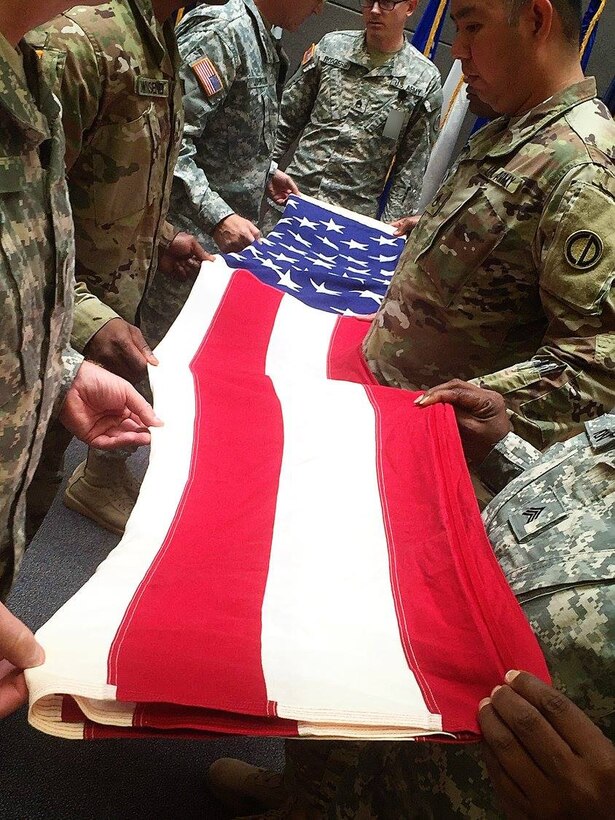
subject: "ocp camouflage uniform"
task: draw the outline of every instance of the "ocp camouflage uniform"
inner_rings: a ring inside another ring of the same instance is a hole
[[[25,493],[37,465],[45,431],[52,415],[59,407],[82,359],[68,348],[73,304],[73,229],[64,175],[64,146],[59,107],[41,76],[37,55],[23,42],[20,47],[21,55],[0,35],[0,255],[0,303],[2,310],[0,333],[0,600],[4,597],[19,566],[24,547]]]
[[[585,432],[541,454],[512,433],[496,446],[479,472],[493,491],[507,484],[482,514],[487,533],[506,576],[536,634],[552,674],[554,685],[572,699],[611,740],[615,738],[615,415],[606,415],[585,424]],[[287,776],[289,789],[307,810],[306,817],[349,820],[468,817],[474,820],[499,816],[478,746],[461,747],[432,743],[329,743],[290,741],[287,745]]]
[[[437,68],[405,39],[403,48],[381,65],[374,65],[366,48],[365,32],[341,31],[328,34],[316,45],[305,53],[303,64],[284,89],[273,160],[279,161],[299,137],[299,142],[287,170],[298,186],[301,192],[372,217],[378,216],[378,203],[391,168],[391,185],[382,217],[387,222],[415,213],[429,157],[437,136],[442,103],[441,79]]]
[[[364,349],[370,367],[381,383],[407,388],[432,386],[452,378],[473,379],[505,395],[516,433],[541,448],[579,429],[583,420],[598,415],[615,404],[615,323],[613,289],[615,250],[611,236],[615,218],[615,126],[606,108],[595,97],[595,81],[588,79],[564,90],[520,118],[499,118],[475,134],[410,237],[386,297],[367,336]]]
[[[80,351],[108,321],[119,316],[134,325],[147,282],[155,269],[159,244],[166,246],[176,233],[166,220],[174,164],[179,150],[182,128],[182,89],[177,74],[179,59],[172,24],[160,25],[154,15],[150,0],[114,0],[94,8],[76,6],[28,35],[28,42],[39,51],[45,72],[61,102],[67,143],[66,159],[69,188],[75,224],[77,294],[72,342]]]
[[[194,234],[208,251],[219,252],[210,234],[224,218],[235,213],[256,223],[271,163],[278,113],[278,87],[288,65],[252,0],[230,0],[222,6],[198,6],[183,18],[176,31],[183,65],[185,124],[180,156],[176,167],[171,199],[170,218],[177,228]],[[189,295],[192,283],[183,283],[158,274],[149,289],[143,311],[143,326],[146,336],[156,342],[165,334]]]

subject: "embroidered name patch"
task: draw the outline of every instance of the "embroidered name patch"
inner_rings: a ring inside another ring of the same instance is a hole
[[[149,96],[165,98],[169,96],[169,89],[170,85],[168,80],[152,79],[144,77],[139,77],[137,81],[137,94],[141,96]]]

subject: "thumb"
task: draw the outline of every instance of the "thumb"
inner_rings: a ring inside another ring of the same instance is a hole
[[[44,661],[45,656],[42,648],[37,642],[33,634],[29,628],[13,615],[0,603],[0,656],[8,661],[20,670],[41,665]]]
[[[141,332],[140,329],[135,326],[130,326],[130,332],[133,342],[148,363],[154,366],[158,366],[159,362]]]
[[[126,407],[133,415],[138,417],[144,427],[158,427],[163,426],[163,422],[158,418],[150,404],[136,391],[134,387],[125,381],[125,403]]]
[[[191,250],[191,256],[199,261],[211,261],[213,257],[205,250],[197,240],[193,237],[192,245]]]

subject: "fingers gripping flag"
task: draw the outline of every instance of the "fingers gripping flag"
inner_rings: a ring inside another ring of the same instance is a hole
[[[224,258],[231,267],[246,266],[264,282],[286,293],[291,293],[305,305],[348,316],[374,313],[380,305],[393,275],[397,262],[405,243],[403,238],[394,236],[394,228],[369,217],[363,217],[338,207],[327,206],[311,198],[291,195],[284,213],[272,232],[240,253],[228,254]]]
[[[31,723],[42,731],[68,738],[152,736],[210,737],[225,734],[383,739],[409,739],[424,736],[477,737],[477,702],[500,682],[508,668],[522,668],[549,679],[536,641],[498,566],[484,532],[465,465],[452,409],[443,405],[422,409],[413,404],[414,394],[375,385],[361,356],[361,342],[370,324],[331,308],[315,309],[302,297],[328,298],[342,275],[321,267],[322,277],[308,287],[314,272],[288,268],[301,291],[279,282],[272,288],[258,277],[279,275],[249,253],[255,272],[229,265],[222,259],[206,263],[180,316],[157,350],[160,366],[150,369],[156,409],[166,425],[153,431],[150,465],[122,541],[89,581],[37,634],[47,654],[44,666],[28,671]],[[305,219],[331,226],[332,242],[352,241],[345,215],[325,209]],[[379,247],[374,225],[358,222],[375,236],[360,253]],[[287,230],[303,236],[293,220]]]

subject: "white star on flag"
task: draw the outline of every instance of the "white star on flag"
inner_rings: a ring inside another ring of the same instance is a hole
[[[245,252],[250,252],[253,256],[257,257],[262,255],[262,252],[254,245],[250,245],[245,248]]]
[[[344,233],[344,226],[336,224],[332,218],[327,222],[320,222],[325,226],[327,231],[333,231],[337,233]]]
[[[355,293],[359,293],[360,298],[368,298],[373,299],[379,306],[383,300],[383,296],[380,295],[369,290],[365,290],[361,291],[357,290],[351,292]]]
[[[311,284],[312,284],[316,291],[318,293],[337,296],[341,295],[341,292],[332,291],[326,287],[325,283],[317,284],[314,280],[310,279]]]
[[[287,250],[288,250],[294,254],[301,256],[300,257],[305,255],[305,251],[300,249],[298,249],[291,245],[290,244],[287,248]]]
[[[368,263],[358,260],[353,257],[344,255],[345,254],[340,254],[341,258],[345,259],[353,264],[363,266],[361,267],[366,268],[368,267]]]
[[[297,202],[290,198],[289,198],[286,203],[287,206],[297,210],[298,206]]]
[[[291,279],[291,271],[287,270],[286,274],[278,274],[279,279],[278,284],[288,288],[293,291],[298,291],[303,288]]]
[[[278,273],[281,273],[281,268],[277,265],[270,259],[265,259],[262,263],[263,267],[269,268],[273,270]]]
[[[338,246],[329,240],[326,236],[324,238],[318,235],[315,237],[329,247],[335,249],[336,251],[339,250]]]
[[[362,318],[365,314],[359,314],[354,312],[347,308],[343,310],[333,307],[332,310],[338,313],[343,316],[350,317]]]
[[[303,216],[299,222],[299,227],[307,227],[311,229],[316,229],[318,224],[319,223],[313,222],[305,217],[304,218]]]
[[[363,268],[356,268],[349,266],[347,266],[346,270],[352,273],[361,274],[365,274],[366,272],[367,271]]]
[[[316,256],[321,259],[327,262],[334,263],[337,258],[337,256],[336,255],[332,256],[327,256],[323,254],[320,253],[316,253]]]
[[[310,242],[307,241],[299,234],[289,231],[289,233],[295,240],[296,241],[305,246],[311,249],[312,246]]]
[[[391,256],[387,256],[380,254],[382,255],[376,256],[378,257],[372,256],[368,257],[375,261],[382,262],[380,263],[385,262],[395,261],[399,258],[398,257],[397,255]]]
[[[381,246],[386,245],[393,246],[397,246],[399,241],[400,237],[395,237],[387,238],[382,236],[378,237],[373,237],[372,235],[371,239],[376,242]]]
[[[279,253],[281,254],[272,254],[273,258],[281,262],[286,262],[292,264],[296,264],[297,260],[287,256],[283,253]]]
[[[359,250],[368,250],[368,245],[357,242],[352,239],[349,241],[342,241],[342,244],[347,244],[350,250],[356,249]]]
[[[262,244],[275,247],[275,243],[270,241],[269,239],[265,237],[261,237],[258,241],[259,244]]]
[[[311,260],[314,266],[320,267],[324,267],[325,269],[330,270],[334,269],[335,265],[329,262],[319,259],[315,259],[317,260]]]

